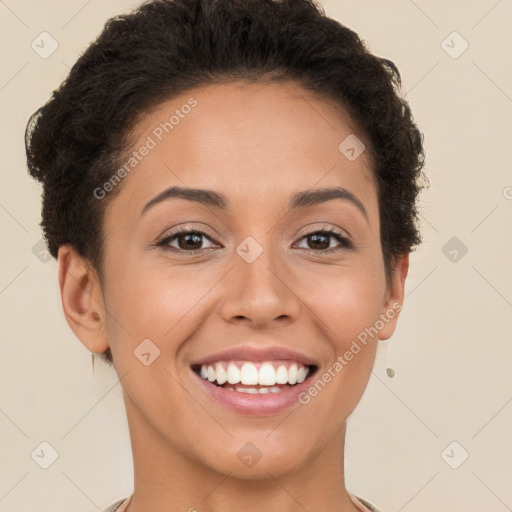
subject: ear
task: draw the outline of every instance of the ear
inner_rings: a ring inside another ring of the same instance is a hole
[[[58,275],[63,309],[67,322],[75,334],[88,350],[95,353],[104,352],[109,346],[106,331],[106,317],[103,296],[100,282],[96,272],[88,260],[79,255],[71,245],[67,244],[60,247],[58,253]]]
[[[405,281],[407,276],[409,265],[409,253],[405,253],[398,257],[394,266],[390,283],[387,287],[380,318],[385,325],[379,332],[379,340],[385,340],[391,337],[395,330],[399,314],[402,308],[404,297]]]

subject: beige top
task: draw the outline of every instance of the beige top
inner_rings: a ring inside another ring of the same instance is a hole
[[[349,496],[360,512],[381,512],[376,506],[364,499],[353,495],[349,493]],[[131,498],[132,497],[128,497],[117,502],[112,505],[103,512],[125,512],[130,502]]]

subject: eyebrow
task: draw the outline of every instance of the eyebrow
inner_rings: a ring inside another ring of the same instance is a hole
[[[223,210],[227,210],[229,206],[229,199],[224,195],[212,190],[203,189],[185,188],[177,186],[172,186],[162,192],[148,202],[143,208],[140,217],[152,207],[159,203],[174,198],[197,202],[201,204],[214,207]],[[356,196],[346,189],[342,187],[335,187],[333,188],[324,188],[301,191],[294,194],[291,198],[288,207],[290,209],[297,209],[311,206],[335,199],[341,199],[350,202],[357,207],[364,216],[368,224],[368,215],[362,203]]]

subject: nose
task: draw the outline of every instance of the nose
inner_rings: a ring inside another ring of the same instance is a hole
[[[278,323],[296,321],[299,317],[301,309],[301,301],[293,287],[293,277],[291,269],[287,268],[284,262],[279,260],[279,256],[272,251],[265,249],[256,259],[250,263],[236,253],[233,258],[233,267],[226,278],[224,284],[225,288],[221,308],[221,312],[224,320],[231,323],[241,322],[256,328],[276,327]]]

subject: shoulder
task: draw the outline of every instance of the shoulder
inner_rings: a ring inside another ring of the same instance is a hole
[[[373,504],[367,500],[358,496],[354,495],[350,495],[356,505],[359,507],[362,505],[362,506],[366,508],[360,508],[361,511],[362,512],[383,512]]]
[[[128,503],[128,498],[124,498],[116,502],[104,510],[103,512],[122,512],[126,507],[127,506],[122,507],[121,505],[125,504],[126,506]]]
[[[121,506],[124,504],[125,506],[128,504],[129,498],[125,498],[116,502],[102,512],[122,512],[126,508]],[[354,498],[367,508],[369,512],[383,512],[371,503],[365,499],[358,496],[352,495],[353,499]],[[363,508],[361,512],[366,512]],[[360,505],[357,502],[355,503]]]

